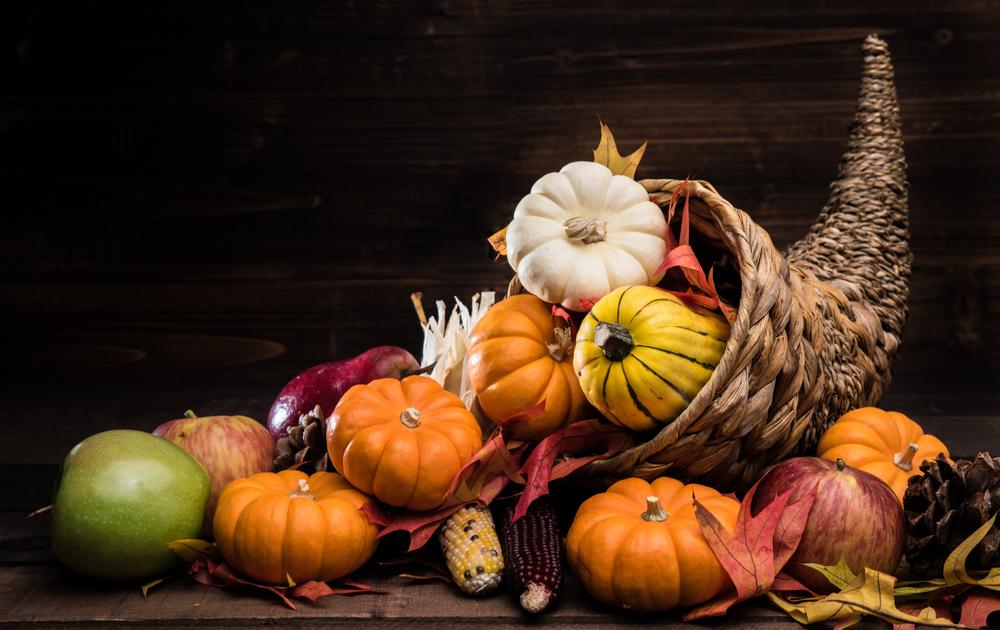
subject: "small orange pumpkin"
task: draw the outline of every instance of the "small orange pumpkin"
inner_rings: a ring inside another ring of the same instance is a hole
[[[924,433],[919,424],[901,413],[867,407],[854,410],[844,415],[823,434],[817,449],[818,455],[822,458],[833,461],[843,459],[848,465],[865,471],[877,477],[889,485],[901,501],[910,476],[919,474],[919,465],[926,460],[932,460],[942,452],[946,458],[950,457],[947,447],[935,436]]]
[[[336,473],[319,472],[308,477],[300,471],[285,470],[278,473],[261,473],[231,482],[224,488],[216,508],[213,525],[217,546],[223,558],[239,572],[262,583],[287,586],[289,578],[297,583],[311,580],[328,581],[348,575],[364,564],[375,552],[377,530],[359,510],[369,499]]]
[[[551,306],[533,295],[523,294],[510,297],[493,306],[474,328],[469,341],[467,371],[471,385],[485,414],[491,419],[503,425],[509,435],[517,439],[538,440],[572,421],[584,418],[589,407],[573,367],[573,335],[566,321],[552,315]],[[519,416],[544,403],[544,411],[537,415]]]
[[[721,592],[730,582],[703,535],[695,514],[694,497],[717,518],[729,532],[734,530],[740,506],[737,501],[703,485],[686,485],[676,479],[661,477],[651,483],[637,478],[624,479],[611,486],[606,492],[591,497],[582,504],[567,535],[566,546],[569,566],[593,597],[609,605],[645,612],[660,611],[704,602]]]
[[[392,378],[378,379],[366,385],[355,385],[341,398],[328,422],[327,433],[328,453],[335,468],[354,486],[388,504],[413,510],[426,510],[438,507],[443,503],[452,480],[462,467],[482,445],[482,431],[475,418],[456,395],[445,390],[435,380],[425,376],[411,376],[400,381]]]

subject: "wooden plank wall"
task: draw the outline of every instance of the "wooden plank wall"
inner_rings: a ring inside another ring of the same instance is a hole
[[[193,406],[201,413],[228,411],[262,416],[282,383],[310,364],[392,342],[418,351],[420,334],[407,295],[421,289],[428,301],[504,286],[510,270],[494,260],[483,238],[502,225],[536,178],[573,160],[587,159],[596,141],[598,113],[613,127],[624,149],[650,141],[639,176],[704,177],[767,228],[782,246],[804,233],[826,196],[852,116],[865,33],[880,32],[888,39],[895,59],[910,169],[914,270],[911,314],[891,404],[930,422],[969,422],[969,450],[982,442],[979,419],[997,413],[1000,291],[1000,46],[1000,3],[945,1],[877,3],[693,2],[650,3],[490,1],[308,2],[188,6],[135,3],[125,8],[95,3],[5,5],[0,110],[4,226],[0,232],[0,305],[6,325],[0,345],[6,435],[0,457],[10,477],[56,463],[74,442],[94,431],[118,425],[146,429]]]

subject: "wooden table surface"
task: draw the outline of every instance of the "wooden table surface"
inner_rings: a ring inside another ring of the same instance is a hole
[[[0,48],[0,181],[5,199],[0,241],[0,418],[0,625],[44,627],[310,625],[396,623],[418,626],[525,623],[507,596],[470,602],[443,585],[375,581],[385,594],[332,599],[291,612],[269,601],[173,580],[144,600],[133,587],[97,585],[69,575],[53,563],[45,544],[46,517],[26,521],[23,514],[48,502],[59,463],[71,446],[93,432],[119,427],[148,430],[190,408],[201,414],[242,413],[262,419],[279,387],[308,365],[387,343],[419,350],[420,334],[408,298],[416,290],[429,302],[506,286],[510,268],[493,257],[483,238],[506,223],[515,204],[540,175],[589,156],[597,137],[596,113],[612,126],[623,150],[650,140],[638,177],[703,177],[765,227],[782,248],[804,233],[826,197],[852,117],[865,34],[881,32],[894,54],[909,168],[913,271],[910,315],[888,406],[910,414],[964,455],[1000,447],[1000,97],[1000,3],[995,0],[867,3],[677,1],[657,3],[503,0],[308,1],[221,6],[3,3]],[[571,581],[564,602],[543,623],[598,625],[648,623],[594,606]],[[746,605],[726,621],[753,627],[795,626],[765,606]]]

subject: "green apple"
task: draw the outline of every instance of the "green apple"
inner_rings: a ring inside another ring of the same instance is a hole
[[[53,508],[52,547],[58,559],[68,567],[84,575],[107,579],[138,579],[162,574],[178,564],[178,558],[166,545],[173,540],[198,537],[211,486],[209,477],[199,463],[180,447],[162,438],[141,431],[113,430],[96,434],[77,444],[66,457]]]

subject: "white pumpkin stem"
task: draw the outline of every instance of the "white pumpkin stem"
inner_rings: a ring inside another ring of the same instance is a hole
[[[600,242],[605,240],[607,235],[607,226],[606,222],[587,217],[577,216],[567,220],[563,223],[568,238],[574,240],[579,240],[586,244],[590,244]]]
[[[294,498],[302,498],[315,499],[315,496],[311,492],[307,479],[298,479],[298,488],[288,495]]]
[[[665,521],[669,518],[669,514],[662,506],[660,502],[659,497],[655,495],[646,496],[647,505],[647,509],[642,515],[643,520],[654,522],[661,522]]]
[[[901,453],[896,453],[893,457],[893,463],[898,467],[905,472],[910,472],[913,468],[913,459],[918,449],[918,444],[911,443],[905,451]]]
[[[562,362],[572,353],[574,345],[574,340],[568,327],[563,326],[559,326],[553,329],[555,342],[546,344],[548,350],[551,357],[558,362]]]
[[[623,325],[601,322],[596,326],[594,340],[595,344],[600,347],[605,357],[613,361],[622,361],[629,355],[634,346],[634,341],[630,333]]]
[[[412,429],[418,427],[420,424],[420,419],[423,413],[414,407],[408,407],[401,412],[400,417],[401,423],[405,426]]]

